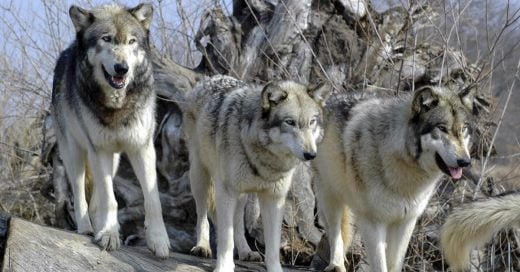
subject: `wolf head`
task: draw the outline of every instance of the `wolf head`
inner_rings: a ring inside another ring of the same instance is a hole
[[[322,140],[323,130],[322,126],[323,120],[323,108],[332,91],[332,87],[328,84],[322,84],[315,87],[311,87],[303,85],[290,81],[278,81],[267,84],[263,89],[261,94],[262,100],[262,117],[265,121],[264,128],[270,144],[268,146],[273,152],[291,154],[301,160],[311,160],[315,158],[317,154],[317,143]]]
[[[472,92],[457,93],[446,89],[434,87],[423,87],[415,92],[412,103],[412,113],[411,126],[415,135],[417,147],[417,156],[422,167],[429,170],[438,169],[455,179],[461,178],[462,174],[462,168],[470,165],[470,139],[472,130],[471,128]]]
[[[78,48],[86,53],[87,60],[93,70],[93,80],[97,82],[107,97],[105,103],[110,107],[117,108],[122,107],[126,93],[126,89],[136,77],[136,69],[145,61],[145,57],[149,48],[149,31],[154,7],[148,4],[141,4],[133,8],[126,8],[114,5],[104,6],[89,11],[75,6],[70,7],[69,13],[77,33]]]

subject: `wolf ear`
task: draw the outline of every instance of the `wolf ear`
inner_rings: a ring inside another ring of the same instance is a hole
[[[91,25],[94,20],[94,18],[93,14],[86,10],[77,6],[72,5],[69,10],[69,15],[73,23],[77,33]]]
[[[425,86],[415,91],[415,92],[412,104],[412,110],[417,113],[424,112],[426,112],[438,105],[439,99],[438,95],[434,91],[431,86]]]
[[[264,88],[262,91],[261,95],[262,99],[262,108],[264,112],[268,112],[272,106],[279,104],[282,101],[287,98],[288,94],[288,93],[274,83],[268,83]]]
[[[309,88],[307,92],[315,101],[323,107],[325,106],[326,102],[331,95],[332,93],[332,85],[326,82],[317,85]]]
[[[128,10],[143,26],[146,30],[149,30],[150,28],[151,23],[153,15],[153,6],[150,4],[139,4],[139,5],[135,7]]]
[[[459,97],[461,100],[462,104],[470,110],[473,111],[474,107],[475,93],[475,86],[468,86],[459,93]]]

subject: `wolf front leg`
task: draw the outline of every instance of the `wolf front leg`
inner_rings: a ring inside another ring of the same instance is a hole
[[[234,218],[236,211],[238,199],[238,193],[227,189],[221,180],[217,180],[215,185],[217,212],[217,263],[214,272],[229,272],[234,270],[233,254],[234,244],[233,240]]]
[[[280,248],[281,231],[283,216],[283,208],[285,201],[285,195],[276,195],[268,193],[259,193],[258,195],[264,231],[265,253],[265,263],[268,272],[279,272],[283,271],[280,262],[280,258],[279,254]]]
[[[388,272],[401,272],[407,248],[415,226],[416,222],[416,218],[412,218],[390,225],[387,236],[387,254]]]
[[[113,172],[114,154],[103,150],[94,150],[92,149],[88,151],[88,158],[92,173],[94,189],[89,209],[91,215],[95,233],[94,241],[103,248],[109,250],[113,250],[119,248],[121,244],[119,233],[119,223],[117,217],[117,202],[114,196],[112,174]]]
[[[371,219],[361,218],[359,220],[362,237],[366,248],[366,253],[371,271],[387,272],[386,251],[385,253],[387,230],[387,226],[382,222],[376,221]]]
[[[167,234],[162,215],[162,211],[157,181],[156,170],[156,155],[151,138],[150,141],[143,147],[132,152],[127,152],[130,162],[139,181],[142,189],[144,198],[145,218],[146,239],[148,248],[157,256],[161,258],[165,258],[169,257],[170,242]]]

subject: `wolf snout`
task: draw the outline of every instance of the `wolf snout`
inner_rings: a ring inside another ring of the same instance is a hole
[[[114,71],[119,75],[124,75],[128,72],[129,68],[127,64],[125,63],[118,63],[114,65]]]
[[[466,167],[471,165],[471,160],[468,158],[465,158],[461,159],[457,159],[457,165],[460,167]]]
[[[316,152],[304,152],[304,159],[308,161],[309,160],[311,160],[315,158],[317,154]]]

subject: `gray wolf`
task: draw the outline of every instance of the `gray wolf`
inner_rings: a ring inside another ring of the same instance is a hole
[[[317,154],[317,144],[322,138],[322,108],[331,92],[331,86],[324,84],[313,88],[290,81],[275,81],[264,86],[246,84],[228,76],[216,76],[198,84],[192,91],[187,94],[184,106],[184,123],[190,163],[189,175],[197,211],[197,244],[192,250],[193,254],[207,257],[211,256],[209,241],[209,230],[208,213],[211,217],[216,204],[217,252],[217,263],[215,271],[230,271],[234,270],[233,249],[236,243],[240,260],[261,261],[259,252],[252,252],[244,236],[244,207],[247,193],[257,193],[263,222],[266,251],[265,262],[268,272],[282,271],[279,258],[280,241],[283,206],[295,167],[302,161],[313,160]]]
[[[438,87],[423,87],[414,93],[394,98],[380,98],[343,94],[336,95],[330,98],[326,108],[324,139],[318,146],[319,155],[312,163],[316,173],[316,189],[319,211],[324,217],[329,238],[331,257],[327,271],[344,271],[344,251],[351,243],[351,224],[354,218],[363,239],[371,271],[401,271],[408,243],[417,220],[424,210],[437,183],[443,173],[455,179],[462,178],[462,168],[470,164],[469,146],[471,131],[471,91],[457,94],[453,91]]]
[[[472,248],[480,246],[491,240],[492,236],[502,229],[520,227],[520,193],[514,193],[466,204],[451,213],[444,224],[441,230],[441,245],[443,250],[443,254],[453,271],[469,271],[470,258],[470,252]]]
[[[69,12],[76,31],[76,39],[60,56],[57,62],[53,84],[51,111],[54,117],[58,145],[67,175],[71,183],[74,199],[74,207],[78,233],[94,233],[94,242],[109,250],[116,249],[120,246],[119,227],[117,216],[117,204],[113,190],[113,177],[116,173],[121,151],[126,153],[143,190],[144,197],[146,237],[148,247],[158,256],[164,258],[169,256],[169,241],[162,217],[155,167],[156,156],[152,136],[155,126],[155,96],[150,56],[149,29],[153,12],[152,5],[141,4],[133,8],[128,8],[114,5],[98,7],[89,11],[72,5]],[[93,180],[93,193],[88,205],[85,194],[85,176],[87,164],[90,168]]]

